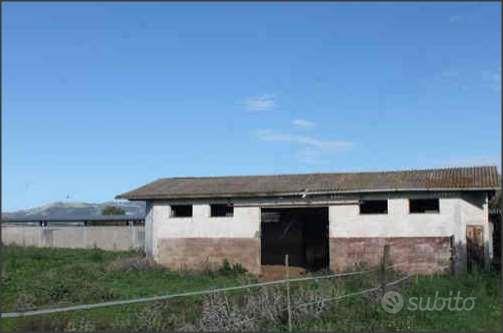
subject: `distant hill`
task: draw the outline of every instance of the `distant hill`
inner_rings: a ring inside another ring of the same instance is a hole
[[[2,213],[2,218],[42,218],[46,219],[83,218],[100,217],[102,209],[106,206],[111,205],[120,207],[126,211],[126,215],[133,216],[139,216],[143,217],[145,214],[145,203],[141,201],[136,202],[126,201],[108,201],[110,202],[96,203],[72,202],[56,202],[28,209],[20,210],[13,212],[8,212]]]

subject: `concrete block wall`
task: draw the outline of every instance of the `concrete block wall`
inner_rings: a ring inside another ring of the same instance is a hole
[[[402,247],[402,251],[411,252],[408,256],[412,259],[416,244],[423,244],[422,248],[427,249],[432,253],[441,249],[446,250],[445,246],[449,241],[449,237],[453,236],[455,251],[454,265],[457,271],[463,270],[466,262],[466,225],[482,225],[484,229],[484,235],[487,264],[492,256],[491,248],[492,240],[492,235],[489,228],[487,198],[483,192],[469,194],[437,193],[423,193],[395,194],[388,197],[376,195],[371,196],[367,199],[388,199],[388,214],[378,214],[360,215],[358,204],[334,205],[329,206],[329,225],[331,264],[333,269],[341,270],[343,265],[337,257],[341,255],[340,247],[345,243],[349,246],[351,242],[343,239],[359,239],[360,244],[363,240],[367,239],[366,245],[360,245],[377,250],[374,240],[383,245],[386,241],[395,238],[410,239],[411,248]],[[440,213],[409,214],[409,198],[439,198]],[[446,253],[440,253],[438,263],[445,257]],[[443,238],[442,245],[438,246],[438,237]],[[348,265],[352,260],[347,260]],[[418,253],[418,261],[421,261]],[[429,253],[423,253],[425,257]],[[378,252],[382,253],[382,249]]]
[[[143,226],[48,226],[46,229],[39,226],[4,225],[2,228],[2,242],[7,245],[12,244],[23,246],[50,247],[61,248],[80,248],[87,249],[95,247],[105,250],[119,250],[142,249],[145,243]]]
[[[252,273],[260,274],[260,207],[235,207],[233,217],[210,217],[210,203],[193,203],[193,217],[172,217],[170,203],[156,202],[152,204],[151,217],[148,221],[152,221],[151,231],[153,235],[152,255],[156,261],[169,267],[196,269],[208,264],[212,266],[220,265],[225,258],[232,263],[239,263]]]
[[[294,198],[278,200],[256,199],[237,200],[234,204],[234,217],[210,217],[210,202],[200,200],[181,202],[175,204],[193,204],[193,216],[185,218],[171,217],[170,202],[151,202],[147,204],[146,230],[147,252],[160,263],[173,268],[197,268],[204,264],[221,263],[224,259],[240,263],[251,272],[260,274],[260,237],[261,207],[270,207],[276,205],[293,207],[304,206],[329,206],[329,235],[331,268],[335,270],[344,270],[355,263],[356,258],[363,257],[371,252],[381,252],[384,244],[390,244],[401,251],[391,250],[395,255],[394,259],[415,258],[420,251],[423,257],[416,260],[423,265],[423,271],[428,271],[429,267],[442,267],[445,263],[445,258],[450,257],[451,242],[453,238],[456,256],[454,262],[458,271],[465,267],[466,253],[466,225],[483,225],[487,257],[488,261],[492,254],[490,248],[492,235],[489,227],[487,197],[483,192],[471,193],[394,193],[361,195],[336,199]],[[440,213],[409,214],[409,198],[435,198],[439,197]],[[358,199],[388,199],[388,214],[359,215]]]
[[[356,270],[362,269],[362,266],[366,268],[378,267],[381,263],[383,252],[385,245],[389,245],[389,252],[387,266],[396,264],[395,270],[411,273],[416,273],[427,274],[439,272],[446,272],[451,270],[451,246],[449,237],[353,237],[349,238],[330,238],[330,269],[336,272]]]
[[[442,236],[449,236],[459,232],[455,219],[455,213],[459,199],[453,198],[440,198],[440,213],[413,214],[409,214],[408,209],[408,198],[388,198],[388,214],[360,214],[358,204],[338,205],[329,206],[330,237],[399,237]]]

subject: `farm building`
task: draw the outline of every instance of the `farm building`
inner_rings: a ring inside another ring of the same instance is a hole
[[[225,259],[239,263],[252,273],[260,274],[264,265],[283,265],[285,253],[289,255],[290,264],[311,270],[326,269],[341,271],[354,269],[356,265],[377,265],[387,244],[390,260],[403,270],[428,273],[445,270],[447,266],[459,271],[476,264],[488,264],[492,255],[492,227],[489,221],[488,203],[500,185],[496,166],[377,172],[294,174],[290,175],[168,178],[161,179],[116,197],[131,200],[145,200],[147,204],[145,223],[145,244],[147,254],[163,265],[174,268],[198,268],[205,264],[220,263]]]

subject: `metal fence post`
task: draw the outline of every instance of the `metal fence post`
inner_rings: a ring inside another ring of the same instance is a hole
[[[289,265],[288,254],[286,254],[285,257],[285,271],[286,279],[287,297],[287,301],[288,321],[288,331],[292,333],[292,314],[291,307],[290,292],[289,273]]]

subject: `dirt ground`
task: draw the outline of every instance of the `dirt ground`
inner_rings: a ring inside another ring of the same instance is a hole
[[[285,266],[281,265],[262,265],[261,268],[262,272],[259,277],[260,280],[265,281],[271,281],[285,279],[286,275]],[[293,266],[289,266],[289,277],[291,278],[300,277],[306,274],[305,268]]]

